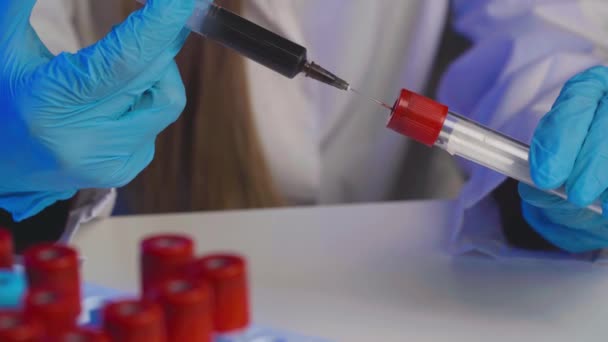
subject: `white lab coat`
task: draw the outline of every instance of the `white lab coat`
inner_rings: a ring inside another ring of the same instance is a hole
[[[475,42],[475,47],[453,65],[443,80],[439,98],[456,110],[524,141],[528,141],[538,120],[549,108],[563,83],[574,74],[605,60],[605,49],[602,45],[606,27],[601,25],[608,4],[604,1],[550,0],[455,0],[455,26]],[[283,193],[295,201],[325,203],[384,199],[400,173],[399,164],[410,148],[410,142],[386,130],[380,109],[358,98],[306,80],[289,81],[249,62],[247,67],[256,121],[273,175]],[[289,1],[281,0],[256,0],[247,3],[247,16],[308,46],[312,57],[350,81],[362,91],[390,102],[402,86],[418,91],[424,88],[446,13],[447,1],[399,0],[366,1],[326,0]],[[481,251],[494,256],[513,255],[502,239],[496,208],[488,194],[505,179],[488,170],[463,162],[462,167],[470,177],[460,197],[461,210],[455,220],[453,252]],[[436,195],[457,185],[457,176],[450,170],[441,170],[437,177],[430,177],[440,186],[424,185]],[[70,28],[57,23],[56,32],[59,36],[68,37]],[[54,6],[53,11],[59,11],[70,7]],[[46,2],[71,0],[39,0],[39,5]],[[417,174],[429,173],[424,167]]]

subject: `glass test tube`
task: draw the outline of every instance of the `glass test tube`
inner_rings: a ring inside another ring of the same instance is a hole
[[[529,162],[529,146],[481,125],[455,113],[449,111],[448,107],[425,97],[404,89],[392,110],[392,114],[388,126],[397,132],[429,146],[437,146],[451,154],[464,158],[514,179],[532,186],[536,186],[531,177]],[[566,188],[562,188],[546,191],[567,200]],[[598,214],[603,214],[602,205],[598,200],[587,208]]]

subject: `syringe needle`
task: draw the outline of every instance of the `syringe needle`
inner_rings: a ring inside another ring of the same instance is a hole
[[[393,108],[387,104],[375,98],[374,98],[362,93],[359,91],[351,87],[349,87],[350,90],[356,94],[364,97],[371,101],[376,103],[381,106],[387,109],[392,111]]]

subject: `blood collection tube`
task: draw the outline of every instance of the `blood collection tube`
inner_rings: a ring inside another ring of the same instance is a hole
[[[58,342],[110,342],[109,338],[104,332],[97,330],[86,328],[79,327],[69,331],[62,335]]]
[[[153,288],[171,277],[176,275],[186,267],[194,259],[194,244],[193,240],[185,236],[177,235],[161,235],[148,238],[142,241],[140,254],[141,274],[141,288],[144,296],[148,296]]]
[[[109,337],[114,342],[166,342],[166,337],[163,314],[161,307],[155,303],[143,300],[125,300],[108,304],[103,311],[103,322],[104,330]]]
[[[180,342],[184,341],[195,342],[211,342],[213,335],[213,306],[211,289],[208,283],[190,280],[186,277],[178,277],[164,282],[160,287],[158,293],[158,302],[162,307],[164,311],[167,335],[167,342]]]
[[[12,269],[14,261],[13,259],[14,251],[14,247],[13,243],[12,234],[6,229],[0,227],[0,270],[8,270]]]
[[[245,259],[240,256],[231,254],[216,254],[203,257],[197,260],[191,265],[190,274],[194,279],[203,282],[207,281],[211,286],[213,293],[213,305],[214,329],[216,333],[223,334],[237,334],[245,330],[249,326],[250,317],[248,291],[247,270]]]
[[[0,341],[5,342],[39,342],[43,341],[44,335],[44,329],[38,322],[18,311],[0,311]]]
[[[57,341],[67,332],[75,328],[77,324],[77,319],[79,315],[79,308],[74,307],[72,297],[69,297],[65,294],[56,291],[40,288],[42,289],[30,289],[26,295],[24,301],[24,311],[27,316],[39,322],[43,325],[47,337],[51,341]]]
[[[71,247],[54,244],[41,244],[32,247],[25,251],[24,256],[24,264],[26,271],[28,286],[33,289],[42,288],[56,291],[70,298],[72,304],[72,308],[80,312],[81,304],[80,281],[78,257],[77,251]]]
[[[531,176],[529,162],[529,146],[488,128],[450,111],[447,106],[405,89],[403,89],[392,110],[388,125],[389,128],[428,146],[436,146],[445,150],[452,155],[459,156],[519,181],[530,185],[535,186]],[[548,192],[567,200],[567,195],[564,187]],[[602,204],[597,202],[587,208],[602,215]]]

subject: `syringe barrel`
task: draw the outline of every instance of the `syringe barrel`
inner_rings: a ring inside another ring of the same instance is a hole
[[[535,186],[531,176],[529,161],[529,146],[505,135],[481,125],[460,115],[449,111],[447,107],[432,100],[404,89],[395,105],[389,123],[389,127],[396,131],[428,145],[434,145],[446,151],[452,155],[458,156],[524,183]],[[566,188],[562,188],[546,191],[567,200]],[[593,211],[602,215],[602,206],[599,201],[587,207]]]
[[[307,61],[307,49],[300,45],[258,25],[220,6],[216,5],[210,0],[197,0],[193,14],[188,21],[186,25],[191,31],[203,36],[237,52],[242,55],[288,78],[292,78],[304,71]],[[148,0],[136,0],[144,5]]]

